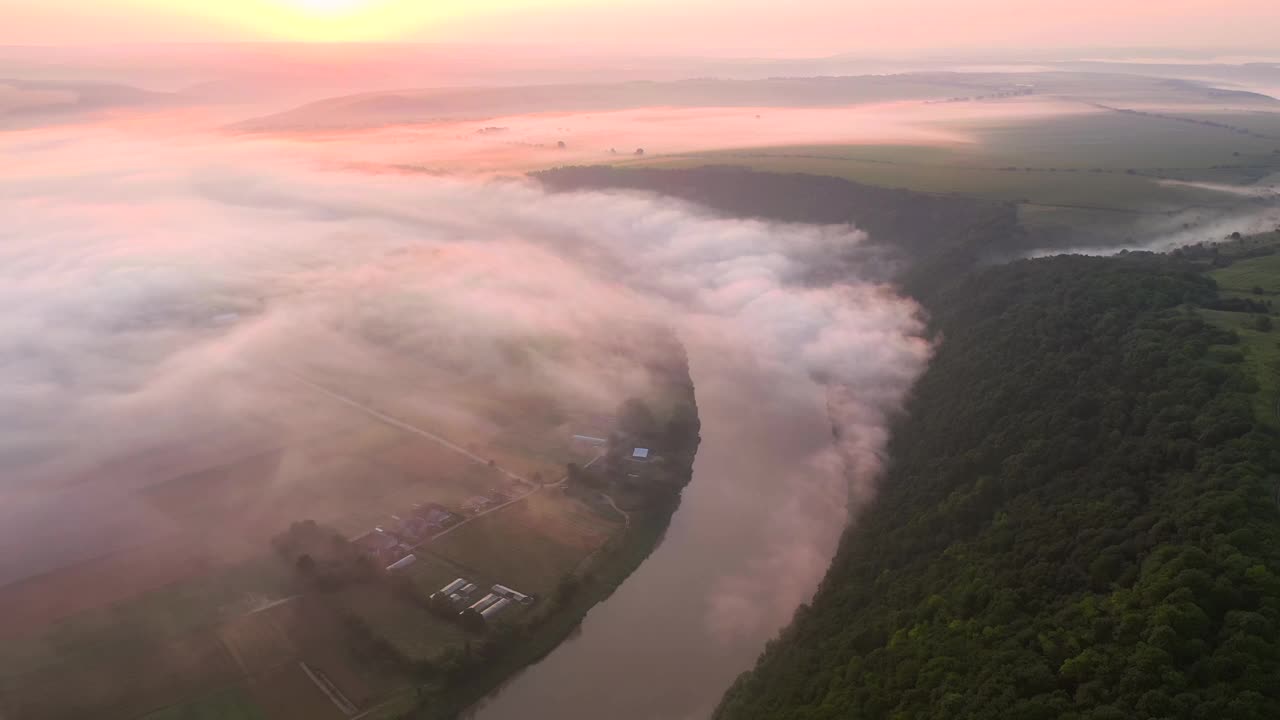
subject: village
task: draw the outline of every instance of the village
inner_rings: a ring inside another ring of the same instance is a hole
[[[215,466],[174,475],[149,486],[140,497],[183,529],[213,559],[190,563],[187,547],[169,541],[61,572],[10,592],[11,617],[40,621],[35,631],[10,643],[0,706],[6,717],[80,718],[84,707],[110,707],[103,720],[172,720],[198,710],[274,720],[389,719],[416,707],[425,691],[435,698],[471,698],[477,686],[500,681],[514,665],[528,664],[560,642],[587,610],[642,561],[677,503],[697,441],[697,413],[678,377],[659,393],[625,402],[611,414],[596,408],[557,415],[534,402],[501,405],[508,414],[496,432],[480,432],[461,423],[441,427],[411,407],[360,402],[334,382],[298,381],[291,399],[315,429],[284,448],[255,449],[250,437]],[[53,584],[82,581],[89,590],[152,583],[119,600],[92,591],[61,595],[78,603],[58,608],[39,602]],[[146,648],[143,664],[104,664],[94,647]],[[31,670],[29,663],[60,634],[75,641],[62,660]],[[113,582],[93,584],[94,573],[110,573]],[[129,677],[148,677],[145,685],[130,684]],[[164,550],[166,565],[149,559]]]
[[[568,444],[574,455],[591,458],[582,464],[569,462],[565,476],[555,483],[539,483],[510,474],[508,484],[489,488],[484,494],[471,496],[454,510],[436,502],[416,504],[350,541],[375,566],[392,575],[408,571],[428,549],[430,544],[475,519],[502,509],[543,491],[556,492],[579,501],[607,517],[623,519],[624,526],[630,525],[630,514],[606,490],[625,495],[637,493],[648,472],[662,460],[651,448],[634,446],[635,437],[612,430],[608,438],[574,433]],[[481,597],[479,585],[465,577],[457,577],[428,596],[431,612],[473,631],[483,631],[509,608],[535,605],[538,595],[524,593],[495,582]],[[614,429],[616,422],[610,417],[602,425]]]

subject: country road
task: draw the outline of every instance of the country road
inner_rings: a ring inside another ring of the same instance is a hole
[[[567,480],[567,475],[554,483],[537,485],[527,492],[508,501],[478,513],[447,529],[440,532],[413,546],[414,549],[442,537],[474,520],[519,502],[546,488],[562,486]],[[584,469],[589,467],[602,457],[603,452],[584,465]],[[629,527],[629,515],[627,524]]]
[[[396,428],[421,436],[465,456],[481,465],[490,465],[511,479],[531,485],[537,485],[531,481],[510,471],[492,464],[490,459],[482,457],[439,435],[388,415],[351,398],[312,381],[292,371],[285,371],[296,380],[312,389],[358,410]]]
[[[505,502],[471,516],[456,524],[414,545],[411,549],[415,549],[447,535],[472,521],[524,500],[545,488],[562,486],[569,479],[567,474],[555,483],[539,484],[495,465],[488,460],[437,434],[386,414],[378,410],[310,380],[294,372],[285,370],[291,377],[310,388],[360,411],[380,421],[402,430],[424,437],[446,448],[461,454],[479,464],[490,466],[512,479],[530,486],[528,491]],[[610,503],[624,517],[626,526],[630,526],[630,516],[606,496]],[[582,467],[588,468],[605,455],[602,451]]]
[[[623,517],[624,521],[624,526],[628,528],[630,527],[631,519],[630,513],[619,507],[611,496],[601,492],[602,497],[608,502],[611,507]]]

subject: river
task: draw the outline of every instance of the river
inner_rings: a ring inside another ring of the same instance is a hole
[[[790,618],[796,606],[810,597],[830,560],[846,517],[844,482],[830,467],[831,432],[822,389],[807,379],[753,365],[718,347],[690,348],[690,362],[702,424],[702,440],[690,482],[663,543],[612,596],[589,611],[578,634],[511,681],[475,711],[473,720],[702,720],[710,715],[722,694],[737,675],[750,667],[767,642]]]

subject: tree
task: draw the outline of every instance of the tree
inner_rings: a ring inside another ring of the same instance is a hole
[[[299,573],[307,577],[314,575],[316,568],[316,564],[314,559],[310,554],[304,553],[297,558],[295,566]]]
[[[581,584],[577,576],[573,574],[569,574],[562,578],[557,586],[554,598],[554,602],[560,606],[566,605],[577,594]]]
[[[651,437],[658,430],[658,423],[652,411],[645,402],[637,398],[630,398],[623,403],[618,414],[618,426],[623,433],[640,438]]]
[[[1111,258],[1051,258],[990,268],[943,289],[929,303],[935,330],[945,338],[890,440],[888,472],[875,501],[847,530],[829,572],[813,600],[723,699],[717,720],[944,717],[965,720],[992,718],[1280,717],[1279,638],[1273,628],[1280,603],[1280,516],[1275,505],[1276,433],[1253,415],[1256,383],[1221,347],[1237,339],[1186,308],[1221,302],[1216,286],[1187,261],[1140,252]]]
[[[1254,328],[1261,332],[1270,332],[1273,328],[1273,322],[1270,316],[1266,315],[1257,315],[1254,321]]]

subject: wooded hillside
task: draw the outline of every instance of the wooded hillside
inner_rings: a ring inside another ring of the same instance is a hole
[[[891,464],[878,499],[846,533],[835,561],[814,601],[731,689],[715,716],[720,720],[863,718],[1085,719],[1166,718],[1256,720],[1280,717],[1280,510],[1277,505],[1277,437],[1256,422],[1249,403],[1257,384],[1240,371],[1232,333],[1209,326],[1189,307],[1215,298],[1213,282],[1179,260],[1147,254],[1108,258],[1059,257],[988,268],[931,301],[937,329],[945,339],[893,437]]]

